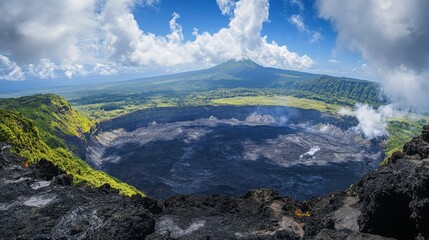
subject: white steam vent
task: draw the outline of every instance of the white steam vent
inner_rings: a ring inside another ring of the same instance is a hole
[[[322,149],[318,146],[313,146],[309,151],[301,155],[300,154],[300,159],[304,159],[315,158],[314,156],[317,152],[321,150]]]

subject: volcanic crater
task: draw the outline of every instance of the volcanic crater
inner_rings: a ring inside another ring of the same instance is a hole
[[[354,117],[333,116],[313,110],[306,110],[288,107],[220,106],[163,108],[140,111],[101,123],[90,139],[86,151],[86,159],[91,165],[135,186],[154,198],[165,198],[175,195],[189,194],[196,195],[208,195],[217,194],[239,196],[252,189],[261,188],[277,189],[281,195],[287,195],[299,200],[307,199],[313,196],[322,196],[333,191],[347,188],[368,172],[376,167],[383,158],[382,139],[366,139],[354,129],[358,122]]]

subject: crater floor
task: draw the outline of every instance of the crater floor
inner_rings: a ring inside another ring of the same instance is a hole
[[[347,188],[366,173],[376,167],[383,157],[379,142],[366,139],[353,130],[354,120],[330,117],[315,111],[278,107],[196,107],[192,108],[151,110],[150,114],[139,113],[149,117],[129,116],[104,125],[99,133],[91,140],[87,149],[87,161],[112,175],[137,187],[153,197],[164,198],[179,194],[209,195],[214,194],[241,195],[251,189],[260,188],[268,188],[277,189],[281,195],[287,195],[299,199],[306,199],[313,196],[320,196],[335,190]]]

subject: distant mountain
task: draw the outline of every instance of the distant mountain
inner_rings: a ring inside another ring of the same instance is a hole
[[[358,102],[369,103],[375,105],[379,105],[385,102],[380,93],[378,83],[369,81],[340,77],[335,77],[303,72],[264,67],[248,59],[242,60],[231,60],[207,69],[174,74],[123,81],[75,86],[52,88],[24,92],[20,95],[28,95],[41,92],[42,93],[50,92],[62,95],[70,99],[86,99],[82,102],[103,102],[121,101],[128,98],[132,95],[132,99],[138,99],[155,96],[182,97],[192,94],[225,89],[249,89],[253,91],[257,89],[265,89],[273,94],[289,95],[321,100],[326,102],[352,105]],[[94,100],[95,95],[98,99]]]
[[[294,79],[307,79],[314,78],[321,75],[313,74],[295,71],[285,70],[266,67],[261,66],[249,59],[243,60],[230,60],[226,62],[220,64],[216,66],[202,71],[204,73],[211,76],[209,79],[214,80],[242,80],[247,82],[254,81],[258,84],[266,84],[277,80]]]
[[[244,59],[242,60],[230,60],[210,68],[201,70],[162,76],[139,79],[123,82],[121,83],[144,82],[150,82],[155,83],[183,81],[198,81],[213,85],[223,85],[226,87],[230,86],[251,87],[264,87],[277,81],[302,79],[313,79],[321,75],[302,72],[286,70],[264,67],[248,59]]]
[[[266,89],[276,94],[295,96],[321,100],[326,102],[352,105],[357,102],[370,103],[377,106],[385,101],[380,95],[379,84],[374,82],[341,77],[335,77],[302,72],[297,71],[285,70],[261,66],[250,60],[231,60],[207,69],[162,76],[138,79],[120,82],[97,84],[90,86],[69,95],[73,98],[79,98],[84,97],[86,102],[95,95],[103,95],[101,101],[104,101],[106,94],[111,99],[119,100],[131,95],[149,96],[159,94],[166,96],[177,96],[181,97],[186,95],[216,90],[229,89]],[[56,92],[68,96],[68,92]]]

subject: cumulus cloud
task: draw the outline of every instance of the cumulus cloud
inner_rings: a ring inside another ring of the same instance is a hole
[[[36,65],[30,64],[29,63],[28,69],[28,73],[32,76],[37,77],[41,79],[45,79],[52,78],[56,77],[55,71],[58,70],[58,66],[56,66],[56,64],[45,58],[42,58]]]
[[[61,60],[65,58],[72,60],[77,60],[83,47],[81,40],[89,37],[90,31],[84,31],[84,29],[93,29],[95,25],[95,18],[94,14],[96,2],[91,0],[80,1],[68,0],[61,1],[51,0],[33,1],[18,0],[14,1],[0,1],[0,52],[11,52],[10,56],[19,64],[36,62],[43,58],[47,58],[53,60]]]
[[[232,15],[236,0],[216,0],[217,4],[219,7],[223,15],[227,15],[231,16]]]
[[[24,79],[24,75],[21,69],[15,62],[11,61],[8,57],[1,55],[0,56],[0,79],[9,80],[22,80]]]
[[[112,67],[112,65],[108,65],[100,63],[96,63],[92,71],[93,72],[98,75],[113,75],[117,73],[117,70],[115,66]]]
[[[75,76],[82,76],[87,74],[88,73],[84,66],[80,64],[62,64],[60,68],[64,71],[64,75],[68,78],[70,79],[74,77]]]
[[[261,36],[262,27],[264,22],[268,21],[268,11],[269,5],[267,0],[241,0],[236,3],[233,16],[230,21],[229,26],[221,29],[217,32],[213,34],[206,32],[199,33],[198,31],[194,31],[195,40],[186,42],[183,38],[182,29],[177,23],[179,15],[174,15],[170,24],[170,29],[171,33],[165,37],[151,34],[141,34],[141,41],[136,41],[135,49],[130,57],[131,61],[144,65],[154,64],[158,65],[171,66],[181,64],[200,62],[208,65],[232,59],[250,58],[261,64],[266,65],[283,68],[304,69],[309,67],[315,62],[307,55],[300,56],[296,53],[289,51],[286,46],[279,46],[276,42],[267,42],[267,36]]]
[[[338,44],[347,46],[360,52],[369,62],[378,74],[385,92],[398,106],[427,111],[429,107],[429,66],[429,19],[427,15],[429,8],[429,1],[423,0],[412,0],[408,1],[394,0],[377,1],[371,0],[354,1],[332,0],[318,0],[317,4],[320,16],[331,21],[338,34]]]
[[[193,40],[185,40],[179,14],[174,12],[169,23],[171,33],[162,36],[142,31],[135,19],[132,9],[137,5],[143,6],[156,4],[159,0],[86,0],[80,1],[66,0],[62,1],[50,0],[31,1],[17,0],[15,1],[0,1],[0,53],[7,53],[8,67],[2,67],[2,79],[23,79],[25,75],[43,78],[51,78],[62,75],[69,77],[91,74],[113,74],[119,72],[121,68],[134,67],[142,69],[149,67],[182,66],[186,64],[198,64],[202,67],[215,64],[232,59],[250,58],[263,65],[283,68],[306,69],[315,63],[308,55],[300,55],[291,51],[284,45],[279,45],[275,42],[268,42],[268,37],[261,35],[263,23],[268,21],[269,5],[268,0],[217,0],[221,12],[230,16],[229,25],[212,34],[195,30]],[[23,73],[23,69],[28,71]]]
[[[310,42],[313,43],[319,41],[322,37],[321,33],[317,31],[312,30],[305,24],[303,19],[301,15],[297,14],[294,14],[296,15],[292,15],[289,19],[289,22],[295,26],[299,31],[305,33],[310,36]]]

